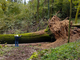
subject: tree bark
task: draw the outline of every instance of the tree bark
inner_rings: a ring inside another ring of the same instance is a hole
[[[19,38],[19,42],[22,43],[35,42],[36,42],[49,41],[50,39],[50,37],[48,33],[44,31],[46,31],[46,29],[43,30],[35,32],[28,33],[20,34],[17,35],[22,35],[22,36],[23,37]],[[14,43],[15,41],[14,35],[15,35],[17,34],[0,34],[0,43],[7,43],[5,42],[10,43]]]
[[[77,24],[77,20],[80,8],[80,6],[79,8],[80,4],[79,2],[78,6],[75,18],[75,24]]]
[[[37,0],[37,23],[39,20],[39,0]]]

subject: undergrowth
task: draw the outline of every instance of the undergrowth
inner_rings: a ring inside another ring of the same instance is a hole
[[[67,43],[64,45],[54,48],[46,49],[38,52],[38,56],[36,58],[34,57],[33,56],[32,60],[67,60],[65,59],[72,60],[76,60],[74,59],[78,60],[80,57],[80,40],[76,42]]]
[[[12,48],[13,47],[8,47],[7,45],[3,46],[4,45],[0,45],[0,56],[7,55],[6,52],[10,51]]]

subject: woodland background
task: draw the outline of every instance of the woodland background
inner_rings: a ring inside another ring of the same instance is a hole
[[[27,3],[23,3],[25,4],[21,3],[21,1],[19,0],[17,3],[17,0],[14,1],[16,2],[12,2],[12,0],[7,0],[9,1],[4,0],[0,0],[0,34],[17,34],[22,33],[33,32],[44,29],[47,27],[48,23],[48,19],[55,15],[56,15],[57,12],[60,11],[57,15],[57,16],[63,20],[64,19],[67,17],[69,17],[70,13],[70,0],[29,0],[29,2]],[[76,0],[78,1],[73,0],[72,7],[72,19],[74,19],[76,15],[76,13],[78,18],[79,18],[80,14],[80,12],[78,11],[79,12],[77,15],[77,11],[78,9],[79,11],[80,9],[79,10],[80,6],[79,2],[80,2],[79,0]]]

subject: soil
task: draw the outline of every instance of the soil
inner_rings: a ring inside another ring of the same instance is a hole
[[[35,52],[40,49],[36,48],[35,48],[27,46],[19,46],[21,47],[16,47],[12,48],[12,50],[4,53],[7,53],[2,57],[0,57],[1,58],[4,60],[25,60],[30,57],[33,53],[34,52]]]

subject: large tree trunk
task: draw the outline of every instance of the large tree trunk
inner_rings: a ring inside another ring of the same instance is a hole
[[[45,29],[40,31],[28,33],[20,34],[17,35],[23,35],[22,36],[19,40],[20,43],[25,43],[32,42],[36,42],[49,41],[50,39],[49,33],[48,35],[45,31],[47,31]],[[15,41],[14,35],[15,35],[17,34],[0,34],[0,43],[7,43],[5,42],[10,43],[14,43]]]

